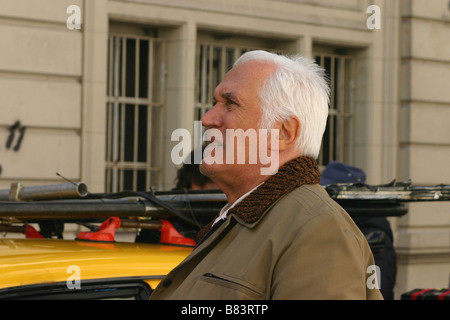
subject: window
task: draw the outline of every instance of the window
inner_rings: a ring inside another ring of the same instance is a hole
[[[110,35],[108,45],[108,67],[107,90],[106,123],[106,157],[105,188],[106,192],[116,192],[124,190],[145,191],[161,184],[162,164],[162,152],[158,151],[162,148],[162,112],[164,104],[165,43],[160,39],[150,37],[122,35]]]
[[[212,105],[212,100],[215,88],[221,81],[226,73],[226,72],[230,70],[233,64],[241,55],[247,51],[252,50],[252,48],[236,46],[204,43],[200,43],[197,47],[196,56],[196,87],[195,95],[196,99],[195,110],[195,119],[199,120],[208,110]]]
[[[320,166],[325,166],[331,161],[349,162],[351,158],[351,148],[350,143],[351,139],[353,110],[352,109],[350,83],[351,58],[345,55],[325,53],[316,53],[315,56],[316,63],[322,66],[326,71],[327,76],[330,82],[330,97],[329,116],[318,161]]]
[[[0,299],[5,300],[11,299],[16,300],[93,300],[116,299],[148,300],[152,291],[151,287],[143,280],[154,278],[151,276],[147,277],[141,277],[110,279],[88,280],[83,280],[80,289],[68,289],[66,282],[48,283],[15,287],[0,290]]]

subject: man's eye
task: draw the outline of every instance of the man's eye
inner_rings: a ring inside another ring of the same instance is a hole
[[[237,105],[233,100],[227,100],[226,104],[227,108],[229,108],[233,107]]]

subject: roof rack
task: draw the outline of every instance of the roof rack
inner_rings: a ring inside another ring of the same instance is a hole
[[[198,225],[200,221],[210,221],[224,205],[227,201],[226,195],[219,190],[197,191],[190,192],[168,191],[152,193],[127,191],[116,193],[104,193],[92,194],[88,192],[85,184],[81,182],[56,185],[26,187],[16,182],[8,190],[0,190],[0,218],[11,218],[36,220],[49,219],[84,219],[107,218],[112,216],[123,217],[161,218],[176,217],[191,225]],[[430,186],[413,186],[410,181],[404,182],[393,181],[383,185],[373,185],[348,183],[325,185],[325,189],[332,198],[354,214],[367,214],[389,216],[405,215],[403,205],[408,202],[429,201],[450,201],[450,184],[445,184]]]
[[[102,222],[113,217],[120,219],[120,225],[134,228],[163,230],[163,225],[168,226],[164,221],[175,219],[190,227],[198,230],[212,220],[227,202],[225,194],[218,190],[184,192],[180,191],[144,192],[127,191],[115,193],[89,193],[85,184],[81,182],[54,185],[26,187],[19,183],[13,183],[10,189],[0,190],[0,231],[11,230],[13,222],[26,222],[20,229],[24,232],[24,227],[29,223],[47,220],[56,220],[66,222],[87,222],[91,221]],[[429,186],[413,186],[411,181],[399,182],[394,180],[387,184],[381,185],[372,185],[353,183],[334,184],[323,186],[330,196],[342,206],[353,216],[402,216],[408,213],[407,203],[423,201],[450,201],[450,184],[444,184]],[[28,229],[30,235],[34,230]]]

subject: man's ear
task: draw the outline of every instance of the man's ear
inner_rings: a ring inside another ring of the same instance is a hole
[[[284,122],[280,123],[279,128],[279,150],[285,150],[291,148],[295,143],[297,139],[300,134],[301,129],[301,125],[300,121],[297,116],[291,116],[289,120]]]

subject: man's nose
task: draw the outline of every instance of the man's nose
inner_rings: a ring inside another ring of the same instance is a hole
[[[214,127],[220,127],[222,124],[222,118],[220,112],[216,109],[219,109],[214,106],[206,112],[201,118],[200,120],[203,126],[207,128]]]

